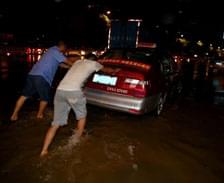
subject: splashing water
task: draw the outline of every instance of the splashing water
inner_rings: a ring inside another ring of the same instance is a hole
[[[79,143],[80,143],[80,138],[77,134],[73,134],[69,139],[67,144],[63,147],[63,149],[70,150],[74,147]]]

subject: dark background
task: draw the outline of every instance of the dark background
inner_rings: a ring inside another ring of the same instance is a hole
[[[104,21],[99,18],[99,14],[104,13],[108,10],[112,12],[109,18],[117,18],[121,19],[134,18],[143,18],[145,30],[153,32],[165,33],[172,38],[177,32],[183,32],[192,39],[202,39],[208,41],[212,40],[222,43],[222,33],[224,29],[222,7],[222,2],[217,0],[210,0],[206,1],[198,0],[159,0],[145,1],[141,0],[127,1],[109,0],[105,1],[101,0],[44,0],[28,1],[22,0],[18,1],[8,0],[1,0],[0,5],[0,32],[9,32],[15,34],[18,42],[33,41],[46,41],[61,37],[68,39],[76,45],[79,46],[89,44],[89,46],[103,45],[107,34],[107,28]]]

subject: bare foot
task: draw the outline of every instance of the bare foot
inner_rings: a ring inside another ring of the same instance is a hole
[[[10,119],[12,121],[17,121],[18,119],[18,115],[12,115]]]
[[[40,153],[40,157],[44,157],[48,155],[48,151],[43,151]]]
[[[73,132],[76,137],[80,138],[82,135],[83,134],[87,131],[86,130],[82,131],[81,131],[76,128],[75,130],[74,128],[74,132]]]
[[[42,114],[37,114],[37,119],[43,119],[44,115]]]

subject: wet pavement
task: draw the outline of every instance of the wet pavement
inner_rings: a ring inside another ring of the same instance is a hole
[[[0,116],[0,137],[1,141],[0,152],[0,180],[4,183],[18,182],[39,183],[45,182],[54,183],[117,183],[121,182],[140,183],[163,183],[167,182],[174,183],[224,183],[224,148],[223,144],[224,138],[224,119],[223,106],[213,105],[202,100],[196,101],[191,97],[186,97],[177,104],[167,104],[164,111],[160,117],[155,117],[151,114],[140,116],[135,116],[92,106],[88,106],[87,132],[79,144],[69,138],[76,123],[74,115],[71,113],[68,125],[60,129],[51,147],[49,156],[43,159],[39,159],[39,155],[43,141],[44,135],[52,120],[53,114],[53,109],[51,104],[48,108],[44,120],[36,120],[37,101],[29,101],[22,110],[19,121],[11,124],[8,120],[16,99],[20,92],[26,76],[24,69],[28,70],[26,65],[20,64],[16,66],[12,64],[16,69],[12,71],[13,78],[5,75],[5,79],[1,79]]]
[[[116,182],[134,182],[144,183],[148,182],[159,183],[167,182],[178,183],[192,183],[196,182],[213,183],[222,183],[224,180],[224,168],[223,164],[224,158],[224,148],[223,144],[224,136],[224,118],[223,109],[218,107],[199,104],[187,99],[180,107],[166,106],[166,109],[159,118],[150,115],[140,116],[134,116],[117,112],[89,106],[89,110],[87,128],[87,133],[83,138],[80,143],[73,146],[68,146],[69,142],[69,138],[72,134],[72,129],[75,124],[75,119],[73,115],[70,116],[69,125],[60,130],[53,144],[50,149],[50,155],[46,158],[40,160],[39,155],[44,135],[52,119],[53,109],[48,107],[46,119],[39,121],[35,119],[35,108],[24,109],[21,115],[21,120],[10,125],[2,125],[0,135],[1,142],[0,151],[0,174],[1,182],[50,182],[54,183],[79,182],[83,183]]]

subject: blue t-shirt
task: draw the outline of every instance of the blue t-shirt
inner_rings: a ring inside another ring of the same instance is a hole
[[[61,62],[65,61],[66,57],[62,54],[57,46],[55,46],[50,48],[49,48],[47,52],[44,54],[43,55],[39,61],[34,65],[32,69],[29,73],[29,75],[41,76],[51,85],[58,67]]]

